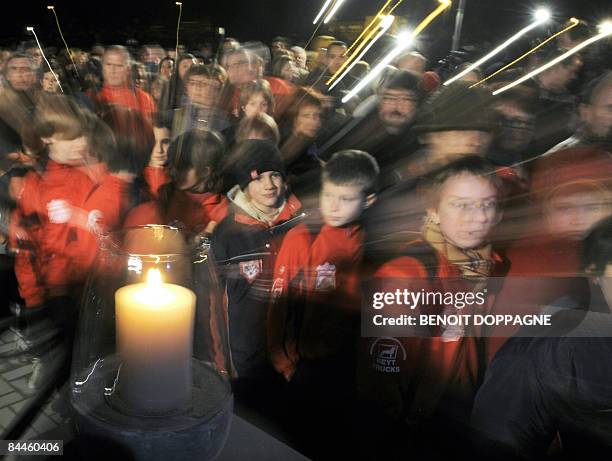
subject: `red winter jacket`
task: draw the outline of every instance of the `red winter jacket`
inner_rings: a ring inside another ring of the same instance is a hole
[[[156,111],[156,106],[151,96],[145,92],[139,89],[126,86],[118,87],[112,87],[105,85],[101,90],[92,97],[94,103],[97,107],[114,106],[120,106],[139,111],[143,113],[149,120]]]
[[[31,237],[36,260],[36,265],[17,264],[16,273],[26,304],[31,306],[40,299],[41,289],[49,296],[62,295],[68,285],[82,282],[94,262],[98,247],[96,238],[99,233],[117,227],[127,202],[127,191],[128,183],[116,177],[103,172],[101,182],[95,183],[79,169],[49,161],[44,172],[40,175],[34,171],[25,176],[23,188],[17,200],[19,214],[30,221],[39,223],[36,231]],[[30,282],[34,278],[41,282],[35,289]],[[35,269],[41,274],[34,274]]]
[[[141,204],[130,211],[124,223],[124,227],[128,227],[149,224],[183,224],[189,232],[196,234],[206,230],[210,223],[220,223],[228,213],[228,200],[221,194],[206,193],[198,194],[175,190],[168,214],[165,219],[161,216],[158,204],[152,201]]]
[[[362,246],[364,235],[360,225],[353,225],[339,228],[326,225],[315,228],[302,223],[287,233],[275,263],[272,298],[268,315],[268,346],[278,371],[283,372],[288,365],[287,360],[295,365],[297,349],[301,357],[318,358],[332,355],[352,347],[355,322],[359,317],[359,269],[363,255]],[[290,317],[302,325],[298,331],[290,331],[296,327],[287,323]]]
[[[467,421],[473,398],[483,376],[486,363],[487,339],[473,334],[453,334],[451,329],[449,334],[435,337],[363,338],[360,348],[360,360],[358,378],[360,395],[366,400],[374,401],[389,416],[428,419],[440,413],[457,420]],[[425,244],[416,242],[405,249],[406,255],[398,257],[384,264],[377,269],[372,278],[376,291],[390,292],[407,289],[412,292],[473,292],[472,282],[462,279],[458,266],[452,263],[442,254]],[[411,247],[428,247],[433,267],[428,270],[419,258],[410,256]],[[486,302],[478,311],[486,314],[491,312],[495,296],[488,286]],[[505,269],[504,260],[494,252],[493,257],[496,265],[492,275],[502,275]],[[420,314],[439,314],[443,306],[422,306]],[[389,306],[387,313],[406,313],[406,306]],[[454,314],[463,312],[452,308]]]

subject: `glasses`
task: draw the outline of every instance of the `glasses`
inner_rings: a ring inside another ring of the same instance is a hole
[[[489,200],[485,201],[462,201],[450,202],[450,206],[455,210],[462,213],[472,213],[476,210],[480,210],[486,213],[491,213],[496,211],[498,206],[497,200]]]

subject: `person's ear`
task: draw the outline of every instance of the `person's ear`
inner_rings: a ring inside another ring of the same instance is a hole
[[[365,199],[365,209],[367,209],[373,205],[376,202],[377,196],[376,192],[371,194],[367,195]]]
[[[42,142],[46,145],[49,145],[53,143],[53,141],[52,137],[44,137],[40,139],[43,141]]]
[[[434,224],[439,225],[440,223],[440,218],[438,213],[436,209],[432,208],[428,208],[427,211],[427,215],[428,219],[432,221]]]

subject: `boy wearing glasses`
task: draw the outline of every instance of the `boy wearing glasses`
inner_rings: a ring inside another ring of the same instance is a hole
[[[414,293],[442,294],[444,301],[421,303],[412,310],[396,301],[376,313],[457,314],[486,314],[491,312],[493,288],[488,278],[505,273],[505,260],[492,249],[488,236],[500,218],[499,204],[501,193],[501,184],[493,166],[487,160],[474,156],[465,156],[430,175],[426,185],[425,201],[427,206],[426,220],[420,238],[404,245],[391,260],[371,268],[373,286],[376,292],[393,292],[407,290]],[[388,432],[405,431],[413,439],[415,451],[431,455],[431,449],[454,453],[468,448],[465,433],[474,395],[484,375],[487,344],[479,327],[464,324],[457,326],[418,326],[414,329],[402,332],[401,339],[387,333],[377,338],[363,338],[361,354],[361,366],[358,373],[358,392],[367,414],[383,422],[377,426],[381,439]],[[485,299],[483,303],[467,306],[458,302],[460,293],[466,299],[472,297]],[[444,433],[445,445],[427,443]],[[454,302],[446,300],[449,293],[454,294]]]

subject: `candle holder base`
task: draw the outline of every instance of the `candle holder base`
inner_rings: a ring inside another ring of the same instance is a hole
[[[193,375],[194,381],[191,407],[184,414],[161,417],[139,417],[123,413],[109,403],[105,396],[91,390],[98,388],[96,381],[102,380],[108,383],[112,367],[99,367],[93,370],[90,378],[90,386],[84,386],[80,394],[72,396],[78,435],[78,447],[83,459],[113,459],[144,461],[164,461],[211,460],[218,456],[228,437],[233,409],[233,399],[229,383],[225,380],[210,366],[194,360]]]

